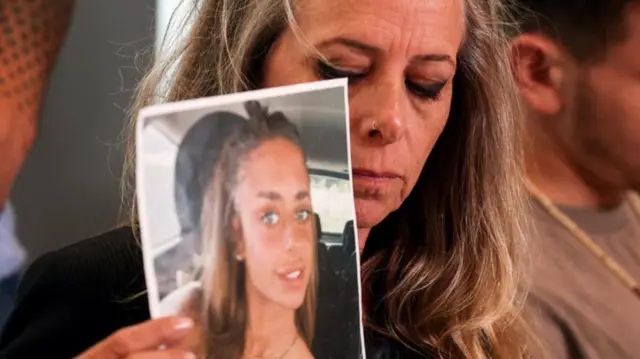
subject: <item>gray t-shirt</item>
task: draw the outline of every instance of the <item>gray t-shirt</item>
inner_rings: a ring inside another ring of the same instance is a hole
[[[527,309],[534,320],[533,325],[541,344],[546,350],[546,359],[640,359],[640,300],[587,249],[555,219],[548,214],[538,203],[533,202],[534,232],[532,236],[534,278]],[[630,274],[640,281],[640,219],[628,202],[624,202],[619,207],[604,211],[599,211],[570,208],[559,208],[567,215]],[[542,357],[539,353],[534,359]]]

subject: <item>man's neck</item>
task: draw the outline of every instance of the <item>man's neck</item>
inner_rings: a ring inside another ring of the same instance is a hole
[[[295,323],[295,310],[285,308],[267,299],[255,289],[247,288],[248,328],[246,335],[245,355],[251,357],[271,357],[282,354],[292,343],[298,335]]]
[[[622,200],[626,192],[626,188],[618,186],[605,178],[589,170],[574,156],[561,145],[548,136],[538,135],[535,143],[531,143],[527,153],[531,154],[526,159],[526,168],[528,179],[542,193],[555,203],[563,206],[587,208],[608,208],[617,206]]]

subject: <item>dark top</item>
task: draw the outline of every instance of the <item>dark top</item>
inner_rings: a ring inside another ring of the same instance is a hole
[[[141,250],[130,228],[121,228],[47,254],[37,259],[24,275],[19,290],[16,308],[12,314],[0,340],[0,359],[40,358],[55,359],[68,359],[82,352],[119,329],[150,319],[147,296],[141,294],[146,290]],[[400,345],[386,338],[368,333],[366,343],[368,359],[421,358]],[[341,323],[335,323],[338,328]]]
[[[122,228],[78,243],[60,250],[46,254],[35,261],[24,275],[19,288],[15,309],[8,321],[0,341],[0,359],[43,358],[71,358],[121,328],[150,319],[147,296],[140,296],[133,300],[129,297],[144,292],[145,286],[141,250],[133,236],[130,228]]]

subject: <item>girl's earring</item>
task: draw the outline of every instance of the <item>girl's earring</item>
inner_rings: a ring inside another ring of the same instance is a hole
[[[243,259],[241,255],[240,254],[236,254],[235,257],[237,261],[242,261]]]

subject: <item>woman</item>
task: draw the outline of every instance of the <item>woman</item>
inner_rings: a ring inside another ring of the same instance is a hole
[[[172,77],[164,102],[338,77],[349,77],[351,150],[359,243],[362,253],[364,319],[367,330],[367,357],[373,358],[441,357],[455,359],[512,359],[525,357],[526,345],[519,313],[522,301],[521,280],[524,205],[521,183],[517,101],[505,50],[507,45],[500,16],[503,9],[499,0],[296,0],[206,0],[199,3],[190,34],[174,58],[180,62],[164,61],[152,69],[139,88],[137,107],[155,103],[166,73]],[[50,288],[52,279],[41,285],[34,277],[69,254],[70,250],[50,255],[25,278],[22,307],[16,311],[3,345],[12,353],[31,353],[28,344],[39,338],[54,346],[63,321],[42,323],[43,329],[32,335],[20,329],[45,319],[28,311],[38,309],[25,298],[33,298],[31,286]],[[157,331],[174,322],[165,318],[122,331],[92,347],[83,358],[120,357],[172,341],[186,330]],[[123,229],[92,240],[93,246],[126,247],[127,256],[105,266],[125,269],[108,283],[121,287],[142,271],[130,242],[134,241],[129,229]],[[122,320],[101,324],[72,346],[88,346],[141,316],[122,314],[131,307],[112,310]],[[106,298],[93,295],[82,300],[90,314],[99,310]],[[51,299],[84,297],[76,288]],[[104,253],[92,253],[93,263],[108,256]],[[87,330],[73,327],[70,332]],[[94,276],[105,277],[100,270]]]
[[[315,316],[316,288],[315,229],[310,197],[310,181],[296,128],[280,113],[266,114],[257,102],[248,102],[246,106],[250,114],[248,124],[226,142],[206,193],[202,212],[203,264],[199,280],[201,288],[192,294],[184,312],[195,319],[198,330],[194,331],[183,345],[199,353],[201,358],[313,358],[310,352]]]

